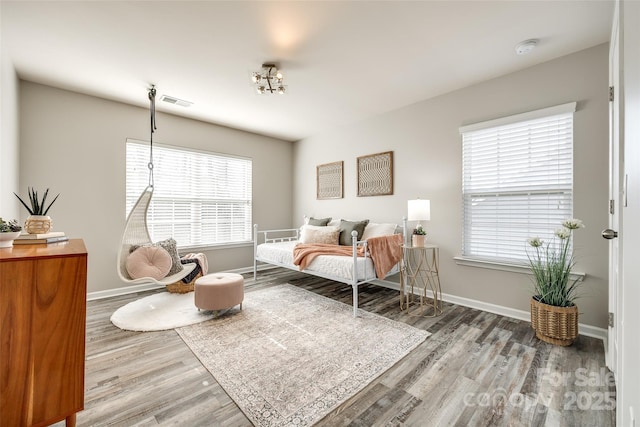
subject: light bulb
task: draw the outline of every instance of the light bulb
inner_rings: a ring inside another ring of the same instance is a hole
[[[260,94],[264,94],[265,92],[265,86],[260,86],[257,88],[257,92]]]
[[[279,70],[277,70],[276,74],[276,78],[280,80],[284,79],[283,78],[283,75],[281,71]]]
[[[285,89],[284,86],[279,86],[278,88],[278,92],[279,94],[283,94],[285,93]]]
[[[261,77],[259,73],[255,72],[252,74],[251,80],[252,78],[253,83],[258,83],[260,81]]]

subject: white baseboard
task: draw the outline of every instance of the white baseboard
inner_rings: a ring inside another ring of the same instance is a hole
[[[135,285],[102,291],[91,292],[87,294],[87,301],[91,301],[96,300],[133,293],[150,290],[164,288],[164,285],[148,284],[142,284],[140,285]],[[253,267],[238,268],[240,269],[225,270],[225,272],[236,273],[241,274],[253,272]],[[258,271],[266,270],[276,268],[276,266],[267,265],[263,266],[258,266]]]
[[[151,283],[149,284],[133,285],[119,288],[102,291],[91,292],[87,294],[87,301],[91,301],[96,300],[122,295],[134,293],[143,291],[157,289],[162,288],[165,286]]]
[[[484,311],[524,321],[530,322],[530,312],[511,308],[494,304],[457,296],[443,293],[441,298],[447,302]],[[600,339],[606,344],[608,333],[607,329],[584,324],[579,324],[579,334]],[[377,280],[372,283],[399,291],[399,284],[394,282],[382,280]],[[430,297],[434,296],[431,291],[427,289],[427,295]]]

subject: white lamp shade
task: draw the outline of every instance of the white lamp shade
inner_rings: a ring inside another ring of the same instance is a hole
[[[415,199],[417,200],[408,200],[408,220],[413,221],[430,220],[430,200]]]

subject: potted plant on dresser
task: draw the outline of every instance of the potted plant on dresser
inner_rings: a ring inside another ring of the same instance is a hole
[[[530,267],[534,277],[534,294],[531,300],[531,323],[537,337],[546,342],[557,345],[566,346],[571,345],[578,335],[578,308],[574,301],[578,296],[578,288],[580,277],[571,276],[571,271],[575,264],[571,241],[574,230],[585,227],[580,219],[568,219],[562,222],[562,228],[555,231],[554,241],[546,242],[537,237],[528,239],[528,244],[533,248],[527,251]]]
[[[52,223],[51,219],[47,214],[49,210],[59,196],[59,193],[46,207],[46,202],[49,190],[48,188],[44,193],[41,200],[39,199],[38,192],[34,189],[28,186],[29,204],[25,203],[23,199],[15,193],[14,194],[30,214],[25,223],[25,229],[27,233],[34,234],[44,234],[49,232],[52,227]]]
[[[0,248],[9,248],[13,246],[13,242],[20,234],[22,228],[15,219],[10,221],[6,221],[2,218],[0,218]]]

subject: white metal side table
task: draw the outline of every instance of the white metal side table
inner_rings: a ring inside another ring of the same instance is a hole
[[[426,317],[435,317],[442,313],[441,287],[439,277],[439,246],[427,243],[424,247],[416,247],[403,245],[403,255],[400,274],[400,307],[402,311],[406,311],[410,315]],[[427,298],[427,289],[432,293],[432,298]]]

